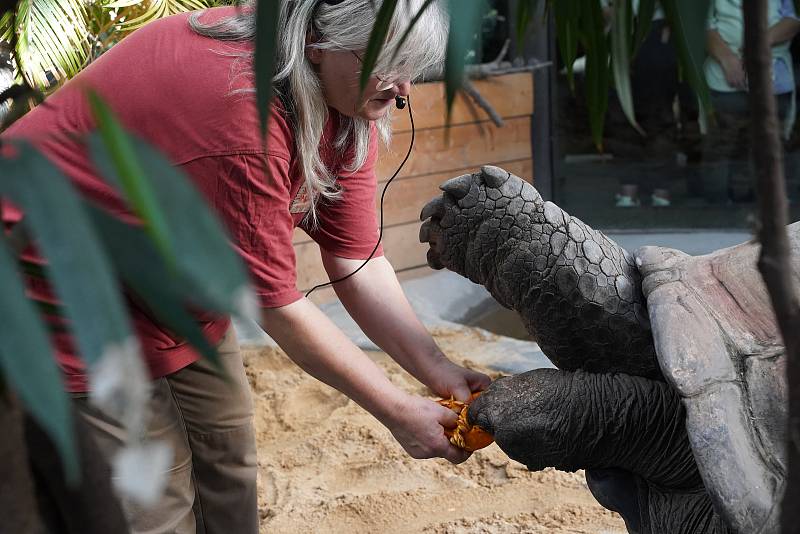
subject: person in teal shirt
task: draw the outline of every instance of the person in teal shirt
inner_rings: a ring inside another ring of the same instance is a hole
[[[708,57],[704,67],[707,83],[712,91],[724,93],[747,91],[747,86],[743,63],[743,50],[744,30],[742,14],[742,0],[713,0],[711,8],[707,30],[707,43]],[[795,84],[790,49],[791,40],[800,29],[800,22],[796,14],[792,0],[769,0],[768,10],[768,39],[772,48],[774,94],[779,95],[793,92]]]
[[[753,193],[747,158],[749,154],[749,123],[747,79],[743,61],[744,27],[741,0],[712,0],[708,21],[706,42],[708,55],[704,67],[705,76],[710,90],[715,119],[703,141],[703,161],[713,164],[703,173],[700,182],[705,200],[712,203],[722,203],[753,200]],[[772,47],[772,71],[774,91],[779,114],[784,125],[784,138],[788,138],[795,119],[795,80],[790,49],[791,41],[800,29],[800,21],[796,14],[792,0],[768,0],[768,39]]]

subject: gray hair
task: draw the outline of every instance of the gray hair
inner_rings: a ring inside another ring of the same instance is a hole
[[[275,90],[292,109],[287,109],[295,136],[295,144],[309,199],[309,216],[312,224],[316,224],[316,204],[319,198],[336,199],[340,193],[335,177],[320,158],[319,147],[324,127],[328,119],[328,111],[319,79],[305,53],[307,46],[325,50],[346,50],[357,51],[365,49],[382,0],[346,0],[334,5],[321,0],[263,0],[281,2],[276,49],[276,66],[273,82]],[[398,45],[413,17],[425,5],[425,0],[406,0],[399,4],[390,23],[388,35],[374,70],[378,73],[391,71],[409,73],[410,77],[442,64],[447,36],[447,18],[438,1],[433,1],[415,24],[401,49]],[[204,24],[199,20],[201,13],[194,13],[189,20],[190,27],[199,34],[221,40],[252,40],[255,36],[254,0],[246,0],[237,14],[212,24]],[[335,149],[343,151],[352,145],[355,157],[344,169],[352,173],[363,166],[368,155],[370,130],[369,121],[361,118],[342,117],[334,143]],[[390,112],[376,122],[376,127],[383,142],[388,144],[391,133]],[[307,35],[313,31],[319,39],[311,45],[306,44]],[[253,53],[245,55],[251,59]]]

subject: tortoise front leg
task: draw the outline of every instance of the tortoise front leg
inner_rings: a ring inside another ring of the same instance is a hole
[[[714,509],[697,468],[685,429],[685,413],[677,393],[663,382],[620,374],[601,374],[541,369],[497,380],[471,404],[468,414],[468,421],[493,434],[497,444],[508,456],[535,471],[550,467],[566,471],[585,469],[589,488],[602,505],[621,514],[630,532],[645,534],[721,534],[730,532]]]

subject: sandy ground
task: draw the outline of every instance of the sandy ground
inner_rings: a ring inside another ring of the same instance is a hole
[[[279,349],[259,347],[245,350],[245,360],[256,403],[256,422],[259,450],[259,480],[261,533],[425,533],[429,534],[594,533],[624,533],[622,519],[599,506],[588,493],[582,473],[566,473],[553,470],[529,473],[524,466],[508,459],[495,444],[476,453],[466,462],[456,467],[442,460],[414,460],[407,456],[384,427],[344,396],[301,372]],[[481,343],[481,336],[468,331],[457,333],[439,331],[434,334],[445,352],[460,363],[481,368],[458,357],[459,347]],[[415,393],[426,394],[426,390],[385,355],[370,353],[395,384]]]

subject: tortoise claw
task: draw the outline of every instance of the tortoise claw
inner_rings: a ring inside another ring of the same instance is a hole
[[[441,190],[453,196],[456,200],[460,200],[468,194],[473,184],[472,175],[466,174],[449,180],[443,183],[440,187]]]
[[[419,243],[426,243],[430,242],[431,228],[430,221],[426,221],[420,226],[419,235]]]
[[[439,254],[432,249],[429,249],[427,253],[426,258],[428,264],[432,269],[439,270],[443,269],[444,267],[440,260]]]
[[[423,221],[430,218],[435,215],[438,215],[439,217],[443,216],[445,211],[444,206],[444,201],[442,197],[437,197],[429,202],[422,208],[420,216],[420,220]]]
[[[486,184],[491,187],[497,189],[503,186],[510,176],[510,173],[496,166],[487,165],[482,167],[480,167]]]

